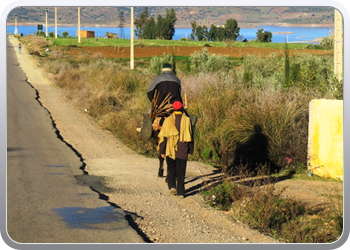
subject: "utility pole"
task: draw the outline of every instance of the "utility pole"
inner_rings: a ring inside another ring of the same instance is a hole
[[[81,43],[81,39],[80,28],[80,7],[78,7],[78,43]]]
[[[342,80],[343,68],[343,21],[341,13],[336,9],[335,8],[334,17],[334,73],[340,82],[341,78]]]
[[[130,68],[131,70],[134,69],[134,27],[133,29],[134,25],[133,16],[134,15],[133,11],[133,7],[131,7],[131,27],[130,31],[131,33],[131,37],[130,41],[131,39],[130,54]]]
[[[48,37],[48,24],[47,20],[48,16],[48,8],[45,8],[46,23],[46,37]]]
[[[18,34],[17,25],[17,16],[15,19],[15,29],[14,34],[17,35]]]
[[[55,38],[57,38],[57,7],[55,7]]]

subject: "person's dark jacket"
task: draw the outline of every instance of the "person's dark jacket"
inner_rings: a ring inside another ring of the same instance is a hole
[[[176,101],[180,101],[182,104],[181,91],[181,81],[170,71],[164,71],[152,81],[147,91],[147,95],[149,100],[152,101],[156,90],[159,95],[157,102],[158,106],[166,97],[169,93],[173,97],[170,99],[170,103],[172,103]]]

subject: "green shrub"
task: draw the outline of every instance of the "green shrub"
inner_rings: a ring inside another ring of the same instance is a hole
[[[226,179],[224,179],[222,183],[214,184],[205,190],[202,194],[209,205],[217,208],[221,210],[228,211],[232,208],[232,204],[236,201],[238,201],[243,198],[246,194],[247,191],[245,187],[238,185],[226,177]]]
[[[215,206],[222,210],[228,211],[232,205],[233,200],[232,195],[233,197],[234,187],[235,185],[232,183],[228,183],[226,184],[219,184],[211,189],[207,194],[206,194],[208,202],[211,206]]]
[[[46,33],[42,31],[39,31],[35,32],[35,35],[39,37],[45,37],[46,35]]]
[[[67,31],[63,31],[62,34],[63,37],[65,38],[69,36],[69,33]]]
[[[174,54],[170,55],[169,55],[164,52],[163,56],[159,56],[153,57],[152,58],[150,62],[150,72],[158,75],[161,74],[162,70],[162,65],[165,63],[170,63],[172,67],[172,71],[176,74],[176,69],[175,58]]]
[[[296,65],[294,70],[296,71],[298,77],[294,79],[293,84],[304,89],[315,88],[325,93],[332,89],[335,83],[334,80],[333,63],[333,59],[329,57],[325,57],[310,55],[297,55],[291,58],[291,64]]]
[[[208,52],[207,48],[203,48],[202,52],[195,51],[192,55],[191,53],[190,59],[193,66],[193,69],[194,73],[205,72],[216,72],[226,70],[228,70],[230,65],[229,63],[228,56],[211,54]]]
[[[321,42],[320,45],[325,48],[328,49],[333,49],[334,47],[334,35],[330,34],[331,35],[327,37],[323,37]]]
[[[243,58],[243,68],[242,72],[244,75],[244,80],[246,83],[248,78],[250,83],[251,81],[251,85],[256,87],[260,89],[270,88],[279,89],[281,86],[282,81],[283,83],[284,74],[283,70],[284,66],[284,62],[281,57],[276,54],[271,54],[267,56],[248,55]],[[249,72],[249,75],[246,74]]]

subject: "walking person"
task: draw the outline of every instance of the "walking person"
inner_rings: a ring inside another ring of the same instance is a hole
[[[18,45],[19,52],[21,55],[22,44],[20,42]]]
[[[173,104],[173,113],[169,117],[165,118],[162,128],[159,134],[159,152],[164,159],[165,157],[167,164],[167,184],[171,195],[176,195],[183,198],[185,197],[185,179],[188,156],[188,154],[193,154],[194,144],[191,123],[190,119],[184,111],[182,102],[176,101]]]
[[[151,107],[146,115],[145,113],[142,127],[138,130],[141,132],[141,136],[143,140],[147,141],[152,137],[155,141],[158,146],[159,141],[158,136],[165,118],[169,116],[168,109],[176,101],[182,102],[181,93],[181,83],[180,79],[173,74],[171,65],[168,63],[164,63],[162,66],[162,73],[153,79],[147,90],[147,97],[151,103]],[[163,177],[164,173],[164,159],[158,154],[159,163],[160,163],[157,175],[157,177]],[[157,114],[157,110],[159,111]]]

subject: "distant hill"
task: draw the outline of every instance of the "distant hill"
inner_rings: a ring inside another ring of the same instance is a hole
[[[222,25],[230,18],[236,19],[240,28],[251,27],[266,24],[272,25],[276,24],[293,25],[320,25],[329,26],[334,24],[334,8],[330,7],[174,7],[177,18],[176,27],[191,27],[191,21],[195,21],[200,25],[205,25],[209,28],[211,24],[218,25]],[[117,27],[121,24],[120,17],[121,10],[123,11],[125,22],[124,27],[130,27],[130,7],[81,7],[80,16],[81,26],[113,26]],[[18,25],[29,24],[33,25],[40,24],[45,24],[45,7],[17,7],[10,12],[7,19],[7,23],[14,23],[16,16]],[[78,15],[78,7],[57,7],[57,13],[58,25],[64,26],[67,25],[77,25]],[[172,7],[149,7],[149,15],[156,18],[159,14],[164,17],[167,9]],[[55,7],[48,7],[48,22],[50,26],[54,25],[55,11]],[[144,7],[134,7],[134,19],[138,18]]]

